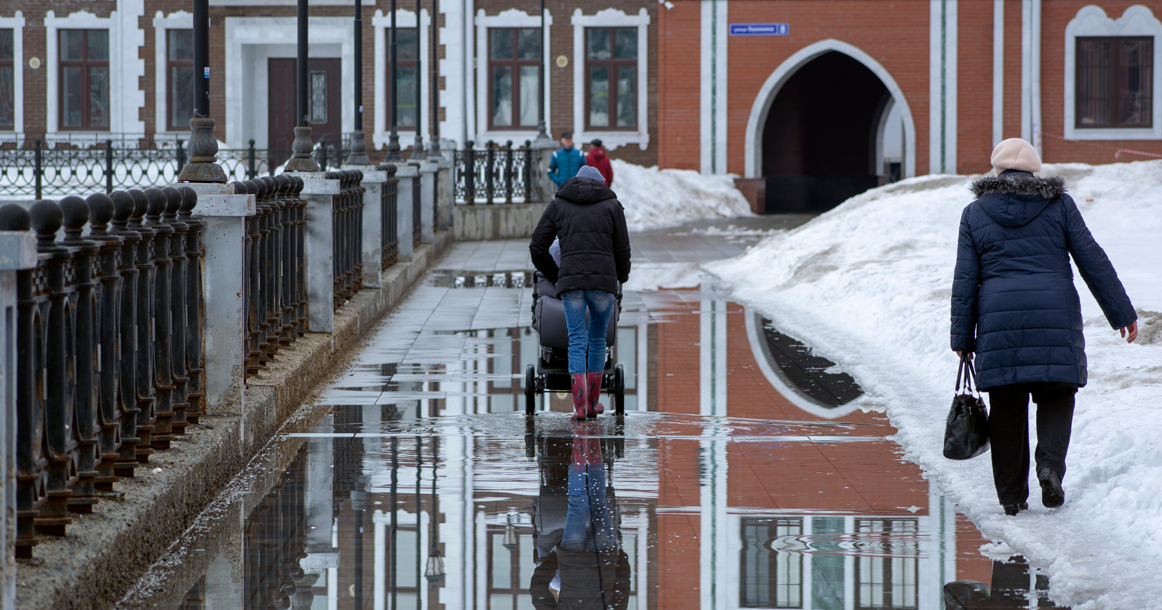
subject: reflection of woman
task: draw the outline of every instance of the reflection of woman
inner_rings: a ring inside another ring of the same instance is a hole
[[[536,609],[625,609],[628,605],[630,571],[628,557],[621,549],[613,489],[608,486],[599,438],[585,434],[588,430],[575,430],[567,472],[562,468],[568,445],[545,443],[550,455],[542,456],[542,491],[536,505],[536,558],[538,566],[533,575],[529,590]],[[561,490],[568,492],[566,498],[561,497]]]

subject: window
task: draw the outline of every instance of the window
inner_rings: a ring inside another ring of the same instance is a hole
[[[110,125],[110,102],[109,43],[108,30],[61,29],[59,33],[60,60],[59,65],[60,125],[63,130],[108,130]]]
[[[396,78],[398,91],[397,104],[397,129],[415,130],[416,121],[417,101],[418,30],[414,28],[398,28],[396,54],[397,52],[397,71]],[[386,68],[386,98],[388,102],[387,118],[389,130],[391,113],[390,51],[389,44]],[[391,35],[389,29],[387,36]]]
[[[327,101],[328,97],[327,80],[327,71],[310,71],[308,80],[310,89],[308,98],[309,108],[308,113],[310,122],[317,124],[327,123],[328,119],[328,114]]]
[[[856,609],[873,609],[890,608],[913,609],[918,607],[918,522],[912,519],[898,520],[856,520],[856,539],[872,548],[881,549],[879,554],[856,557]]]
[[[585,28],[585,41],[586,129],[637,129],[637,105],[638,33],[637,28]]]
[[[14,130],[15,101],[14,68],[14,31],[10,29],[0,29],[0,130]]]
[[[541,32],[539,28],[489,28],[489,129],[517,128],[534,129],[540,120],[541,87],[541,65],[542,55]]]
[[[772,543],[783,538],[797,538],[803,535],[803,523],[801,519],[742,519],[741,576],[741,606],[755,608],[803,608],[803,554],[772,550]]]
[[[168,29],[167,34],[167,58],[168,92],[167,107],[169,108],[167,129],[173,131],[185,130],[189,128],[189,122],[193,115],[194,95],[193,52],[193,29]]]
[[[1153,67],[1153,37],[1077,37],[1076,42],[1076,128],[1129,127],[1151,128],[1153,124],[1153,106],[1152,93],[1154,80]]]

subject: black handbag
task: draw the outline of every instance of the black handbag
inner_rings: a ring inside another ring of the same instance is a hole
[[[985,453],[989,448],[988,415],[983,400],[974,388],[975,376],[975,368],[967,352],[961,359],[956,385],[956,393],[946,423],[943,451],[944,457],[955,460],[966,460]],[[967,392],[962,394],[962,386]]]

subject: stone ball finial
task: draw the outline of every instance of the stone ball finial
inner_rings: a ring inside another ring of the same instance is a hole
[[[286,195],[290,193],[292,186],[292,179],[284,174],[281,174],[273,178],[278,186],[278,192],[281,194]]]
[[[114,207],[113,221],[120,223],[126,222],[134,213],[136,206],[134,199],[131,193],[126,191],[114,191],[110,197]]]
[[[134,202],[134,210],[131,216],[132,219],[139,220],[147,213],[149,205],[149,199],[145,192],[139,189],[133,189],[128,191]]]
[[[56,202],[49,200],[39,200],[30,209],[31,224],[37,234],[39,248],[52,247],[57,231],[61,228],[63,220],[63,212],[61,208]]]
[[[170,217],[175,216],[181,207],[182,203],[182,195],[176,188],[170,187],[166,187],[161,189],[166,198],[166,206],[164,210],[165,215]]]
[[[89,196],[86,200],[90,213],[90,223],[95,227],[104,227],[113,219],[115,212],[115,205],[111,197],[102,193],[97,193]]]
[[[144,191],[148,201],[148,207],[145,214],[152,220],[159,217],[166,208],[168,203],[168,199],[161,189],[153,188],[149,188]]]
[[[0,231],[26,231],[30,229],[31,225],[31,218],[28,211],[23,206],[13,203],[0,207]]]
[[[198,195],[195,190],[187,186],[183,186],[177,189],[182,196],[182,204],[180,210],[184,215],[189,215],[196,206],[198,202]]]
[[[66,239],[80,239],[84,226],[88,223],[90,216],[90,210],[88,205],[85,200],[77,196],[68,196],[59,201],[59,207],[62,212],[62,221],[66,234]]]

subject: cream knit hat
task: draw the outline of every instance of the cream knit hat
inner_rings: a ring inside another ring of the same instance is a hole
[[[999,143],[994,149],[991,156],[991,164],[999,172],[1006,170],[1015,170],[1034,173],[1041,171],[1041,160],[1035,148],[1025,140],[1018,138],[1009,138]]]

